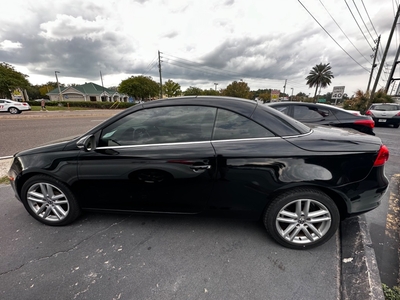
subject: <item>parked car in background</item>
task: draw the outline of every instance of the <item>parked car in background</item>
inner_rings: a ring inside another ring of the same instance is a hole
[[[277,102],[265,104],[301,122],[305,123],[325,125],[343,128],[351,128],[366,134],[375,135],[373,131],[375,124],[371,117],[362,115],[356,111],[348,111],[341,108],[330,105],[324,104],[301,102]]]
[[[365,114],[373,118],[376,125],[391,125],[395,128],[398,128],[400,123],[400,104],[394,103],[373,103],[370,107]]]
[[[388,181],[384,173],[384,165],[390,153],[378,137],[345,131],[337,128],[319,127],[311,128],[267,106],[243,99],[223,97],[192,96],[151,101],[136,105],[121,112],[81,136],[74,139],[16,153],[8,174],[16,196],[35,219],[47,225],[65,225],[74,221],[83,210],[177,214],[197,214],[226,215],[249,219],[262,220],[268,232],[279,244],[296,249],[307,249],[323,244],[335,234],[342,218],[366,212],[377,207],[388,186]]]
[[[25,102],[20,102],[14,101],[7,99],[0,99],[0,112],[8,112],[12,114],[18,114],[22,112],[23,111],[27,111],[31,110],[31,108],[29,104]]]

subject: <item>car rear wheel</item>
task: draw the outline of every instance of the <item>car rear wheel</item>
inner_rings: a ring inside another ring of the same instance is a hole
[[[9,113],[14,114],[18,114],[20,112],[17,108],[13,107],[11,107],[8,109]]]
[[[51,177],[44,175],[37,175],[27,180],[22,189],[22,200],[25,207],[34,218],[45,224],[57,226],[69,224],[75,220],[80,215],[80,208],[74,196],[68,187],[61,182]]]
[[[324,193],[318,190],[310,189],[297,189],[282,194],[273,200],[265,212],[263,220],[266,228],[269,233],[277,242],[286,247],[294,249],[309,249],[320,245],[326,242],[334,235],[338,228],[340,221],[340,215],[337,207],[333,200]]]

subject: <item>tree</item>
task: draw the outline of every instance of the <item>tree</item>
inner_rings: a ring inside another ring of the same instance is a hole
[[[181,87],[179,84],[169,79],[169,80],[165,82],[163,86],[163,90],[164,94],[168,97],[176,97],[181,95],[182,94]]]
[[[13,66],[7,63],[3,62],[4,63],[0,63],[0,98],[7,98],[11,99],[11,92],[17,89],[26,89],[30,87],[30,82],[26,79],[28,76],[19,72],[15,70]]]
[[[358,90],[353,97],[349,99],[344,101],[343,108],[348,109],[357,110],[363,113],[367,110],[372,103],[392,103],[394,102],[393,98],[385,93],[384,89],[381,89],[375,93],[374,94],[372,99],[371,100],[369,91],[365,92],[361,91],[363,90]]]
[[[218,96],[222,95],[220,93],[220,91],[210,88],[210,89],[203,90],[202,94],[204,95],[213,96]]]
[[[124,93],[129,95],[135,97],[135,99],[143,99],[155,97],[159,94],[159,84],[150,77],[139,75],[141,76],[132,76],[127,79],[123,80],[119,85],[118,90],[120,93]]]
[[[241,82],[234,81],[230,84],[229,84],[225,90],[223,90],[223,95],[227,96],[236,97],[240,98],[251,99],[252,95],[248,86],[246,82],[240,81]]]
[[[320,64],[315,66],[311,69],[309,74],[305,79],[307,80],[306,84],[311,88],[316,86],[314,97],[314,102],[316,102],[316,97],[318,88],[325,88],[331,84],[331,79],[334,78],[333,74],[331,71],[331,67],[329,63],[328,64],[324,64],[320,63]]]
[[[190,86],[189,88],[185,90],[184,95],[186,96],[197,95],[201,95],[203,94],[203,90],[199,88]]]

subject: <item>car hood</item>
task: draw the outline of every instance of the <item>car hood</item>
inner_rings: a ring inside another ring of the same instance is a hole
[[[379,137],[360,133],[356,131],[352,131],[328,126],[313,126],[311,131],[309,134],[296,137],[291,137],[285,138],[287,141],[298,147],[308,151],[319,152],[374,152],[378,151],[382,142]]]
[[[30,149],[21,151],[15,154],[15,156],[22,156],[41,153],[57,151],[62,151],[71,141],[76,140],[79,138],[75,136],[69,136],[71,137],[67,137],[49,142],[37,147]]]

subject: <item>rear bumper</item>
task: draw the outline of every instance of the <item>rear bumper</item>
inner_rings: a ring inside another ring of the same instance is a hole
[[[383,118],[385,117],[379,118],[373,117],[373,119],[376,125],[383,125],[388,124],[386,125],[400,124],[400,117]],[[386,121],[383,121],[384,120]]]
[[[384,170],[384,165],[379,167],[374,167],[366,178],[360,182],[355,183],[342,187],[342,192],[345,193],[348,199],[347,204],[347,211],[348,215],[346,216],[351,216],[361,214],[367,212],[376,208],[380,205],[381,199],[384,195],[388,189],[389,181],[385,175]]]

